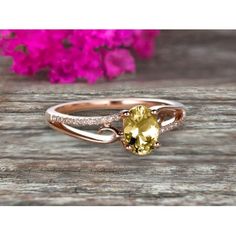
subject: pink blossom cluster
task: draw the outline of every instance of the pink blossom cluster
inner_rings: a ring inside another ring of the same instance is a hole
[[[41,71],[46,71],[51,82],[56,83],[71,83],[75,82],[77,78],[81,78],[86,79],[89,83],[93,83],[100,78],[106,78],[111,79],[119,76],[125,73],[131,73],[135,71],[135,61],[134,56],[136,55],[144,59],[150,58],[153,54],[155,46],[155,38],[160,32],[156,30],[0,30],[0,55],[12,57],[13,61],[12,68],[14,72],[23,75],[32,76]]]

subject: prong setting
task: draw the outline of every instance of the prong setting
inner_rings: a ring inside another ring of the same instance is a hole
[[[157,141],[154,145],[155,148],[159,148],[160,147],[160,143],[158,142]]]
[[[156,115],[158,115],[158,110],[156,109],[152,109],[151,112],[151,114]]]
[[[143,105],[136,105],[129,110],[128,113],[124,110],[123,113],[127,117],[123,117],[123,137],[122,141],[126,149],[137,155],[141,155],[142,156],[151,153],[154,148],[156,143],[158,142],[158,138],[160,133],[160,126],[155,115],[153,114],[151,109]],[[158,143],[157,146],[158,148]]]
[[[126,145],[125,148],[127,151],[132,151],[132,147],[130,145]]]
[[[130,116],[130,112],[127,110],[123,110],[122,112],[121,110],[120,116],[121,114],[121,118],[126,118]]]

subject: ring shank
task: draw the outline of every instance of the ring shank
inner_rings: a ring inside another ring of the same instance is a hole
[[[159,99],[131,98],[125,98],[121,99],[105,99],[93,100],[70,102],[54,106],[48,109],[45,114],[45,117],[50,126],[71,136],[94,142],[101,143],[108,143],[116,141],[119,137],[118,133],[111,129],[112,133],[111,135],[96,134],[78,129],[73,127],[76,127],[94,125],[105,125],[121,119],[121,112],[105,116],[76,116],[70,114],[82,111],[105,110],[120,110],[129,109],[136,105],[144,105],[148,107],[153,110],[158,110],[160,113],[160,117],[163,117],[167,114],[173,114],[171,118],[166,121],[162,120],[161,123],[161,132],[164,132],[174,128],[179,125],[181,121],[185,118],[185,110],[183,104],[174,101]]]
[[[80,111],[96,110],[111,109],[129,109],[134,106],[137,105],[144,105],[148,107],[164,105],[169,105],[177,107],[184,107],[182,104],[174,101],[159,99],[141,99],[133,98],[135,99],[128,98],[130,99],[124,98],[126,99],[109,99],[93,100],[83,101],[71,102],[58,105],[54,107],[54,110],[60,113],[64,113],[68,114]]]

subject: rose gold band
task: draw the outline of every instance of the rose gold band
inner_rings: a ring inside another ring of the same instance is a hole
[[[112,122],[120,121],[127,111],[130,108],[137,105],[145,105],[151,109],[152,113],[156,115],[160,126],[160,132],[162,133],[179,126],[185,117],[185,110],[183,104],[173,101],[158,99],[132,98],[125,98],[121,99],[110,99],[92,100],[72,102],[57,105],[48,109],[45,114],[45,118],[51,127],[73,137],[82,139],[98,143],[110,143],[120,139],[123,132],[112,126]],[[73,113],[82,111],[105,110],[115,110],[121,110],[114,114],[106,116],[91,116],[93,117],[78,116],[70,115]],[[96,125],[103,126],[98,129],[98,133],[94,133],[78,129],[78,127],[89,126],[92,125]],[[107,134],[101,134],[104,130]],[[106,132],[110,132],[110,134]]]

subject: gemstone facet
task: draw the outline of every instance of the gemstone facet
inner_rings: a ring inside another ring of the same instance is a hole
[[[129,116],[123,118],[124,137],[123,142],[126,147],[133,153],[139,155],[145,155],[150,153],[154,149],[155,145],[158,141],[160,131],[160,127],[157,120],[157,117],[151,113],[151,110],[145,106],[141,105],[137,105],[129,110]]]

